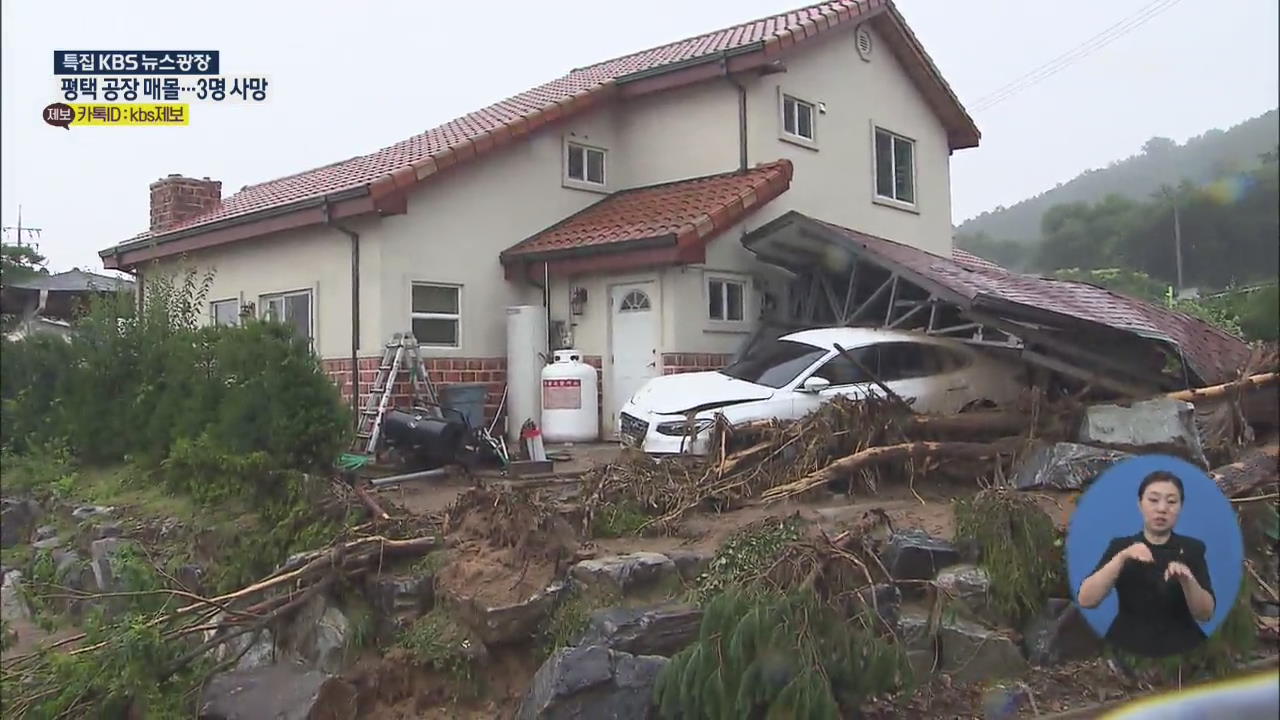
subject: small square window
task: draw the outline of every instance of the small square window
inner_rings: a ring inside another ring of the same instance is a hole
[[[240,322],[240,306],[238,300],[233,299],[216,301],[210,303],[210,313],[212,322],[216,325],[225,326],[237,326]]]
[[[811,142],[815,140],[814,121],[814,105],[789,96],[783,95],[783,128],[785,133]]]
[[[708,302],[709,318],[716,321],[739,322],[744,319],[745,311],[745,287],[743,283],[734,281],[719,279],[710,279],[708,283]]]
[[[568,179],[579,182],[601,185],[605,185],[605,150],[569,143],[567,150],[567,175]]]
[[[914,142],[880,128],[875,128],[875,170],[877,195],[904,203],[915,204],[914,181]]]
[[[439,347],[458,347],[460,336],[460,287],[456,286],[413,283],[412,288],[411,311],[411,331],[420,345]]]

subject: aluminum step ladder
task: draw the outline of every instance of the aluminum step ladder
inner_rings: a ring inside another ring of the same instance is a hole
[[[361,413],[356,434],[356,446],[366,455],[372,456],[376,454],[384,414],[387,409],[400,373],[407,370],[410,374],[410,382],[416,405],[422,404],[429,415],[437,417],[441,415],[436,394],[419,351],[419,344],[411,333],[396,333],[386,345],[370,395]],[[358,392],[358,369],[355,388]]]

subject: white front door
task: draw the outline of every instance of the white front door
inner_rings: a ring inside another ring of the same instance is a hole
[[[658,352],[660,324],[656,299],[656,283],[651,281],[612,286],[610,290],[610,374],[606,385],[608,414],[606,428],[613,433],[617,432],[617,414],[625,403],[646,381],[658,374],[659,357]]]

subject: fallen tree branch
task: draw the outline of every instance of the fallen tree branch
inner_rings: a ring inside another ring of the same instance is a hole
[[[376,501],[363,486],[358,485],[354,487],[354,491],[357,497],[366,507],[371,513],[376,520],[387,520],[391,517]]]
[[[1208,387],[1184,390],[1166,394],[1170,398],[1195,403],[1220,399],[1236,392],[1244,392],[1265,387],[1280,382],[1280,373],[1270,372],[1255,375],[1227,383]]]
[[[762,500],[771,501],[803,493],[870,465],[891,461],[937,457],[976,459],[992,457],[1013,451],[1023,439],[1019,437],[1007,437],[990,443],[948,442],[933,442],[921,441],[869,448],[837,460],[824,468],[792,483],[771,488],[762,494]]]

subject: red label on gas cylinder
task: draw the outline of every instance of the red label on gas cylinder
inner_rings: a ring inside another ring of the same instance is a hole
[[[557,410],[564,409],[574,410],[582,408],[581,393],[581,379],[546,379],[542,381],[543,387],[543,410]]]

